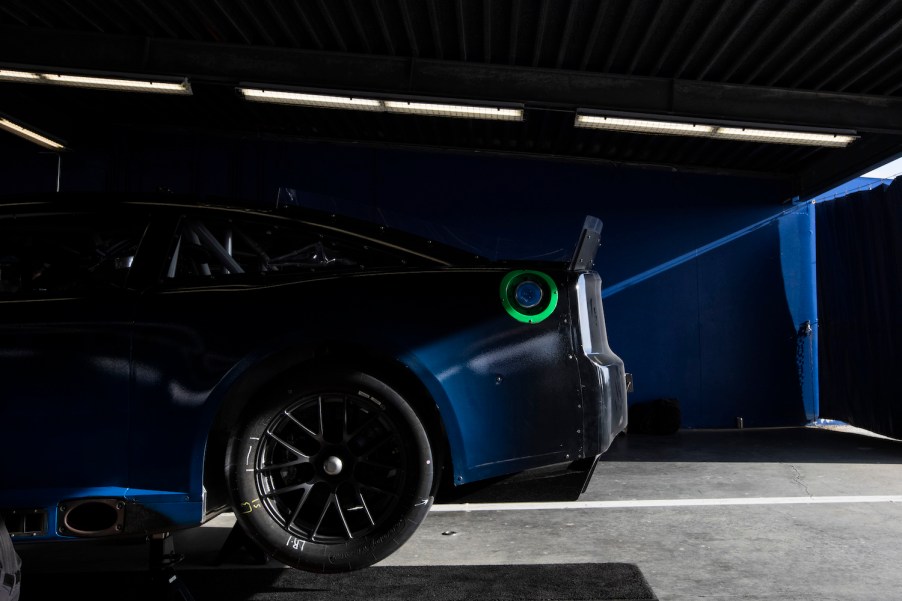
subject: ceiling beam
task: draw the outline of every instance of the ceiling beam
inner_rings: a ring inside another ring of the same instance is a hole
[[[658,78],[609,75],[577,71],[288,49],[256,46],[218,44],[145,37],[9,27],[0,27],[0,54],[6,67],[21,67],[186,76],[199,83],[234,85],[241,81],[286,86],[327,88],[365,93],[522,102],[528,107],[572,110],[578,107],[713,119],[841,129],[902,135],[902,98],[784,89]]]

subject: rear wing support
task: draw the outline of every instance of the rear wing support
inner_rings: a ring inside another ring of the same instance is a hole
[[[600,240],[600,235],[603,224],[599,218],[590,215],[585,218],[584,225],[577,243],[573,257],[568,267],[569,271],[585,271],[594,269],[595,259]]]

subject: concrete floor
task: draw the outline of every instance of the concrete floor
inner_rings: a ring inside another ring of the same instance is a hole
[[[685,430],[670,436],[621,435],[601,460],[586,493],[574,504],[547,504],[529,508],[519,505],[444,505],[432,512],[411,540],[380,565],[468,565],[594,562],[624,562],[637,564],[661,601],[700,599],[787,600],[902,600],[902,443],[850,429],[804,428],[725,430]],[[77,558],[64,558],[66,544],[20,550],[24,560],[34,571],[53,570],[64,562],[69,570],[83,570],[96,565],[132,567],[146,558],[143,547],[124,550],[107,546],[105,560],[80,551]],[[171,541],[177,551],[186,555],[183,567],[209,566],[234,520],[225,514],[202,528],[174,534]]]

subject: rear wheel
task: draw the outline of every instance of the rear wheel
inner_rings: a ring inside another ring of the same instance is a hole
[[[317,376],[316,380],[282,386],[252,410],[229,445],[227,474],[234,513],[247,534],[273,559],[304,570],[323,572],[343,572],[368,567],[396,551],[422,523],[433,502],[434,461],[427,433],[415,411],[400,394],[381,381],[360,372],[335,372]]]

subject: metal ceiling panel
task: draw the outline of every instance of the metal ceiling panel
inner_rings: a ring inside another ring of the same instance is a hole
[[[896,0],[537,0],[132,0],[7,0],[0,5],[0,67],[190,77],[194,94],[185,98],[151,98],[146,95],[64,89],[38,85],[0,82],[0,111],[64,136],[77,148],[102,134],[147,128],[189,130],[208,135],[263,136],[555,157],[561,160],[614,162],[788,179],[802,198],[814,195],[902,151],[902,4]],[[855,130],[861,138],[845,149],[831,149],[582,130],[572,126],[576,108],[626,111],[691,118]],[[522,123],[490,123],[422,116],[356,113],[344,110],[250,105],[233,91],[242,82],[379,95],[523,103],[527,114]]]

